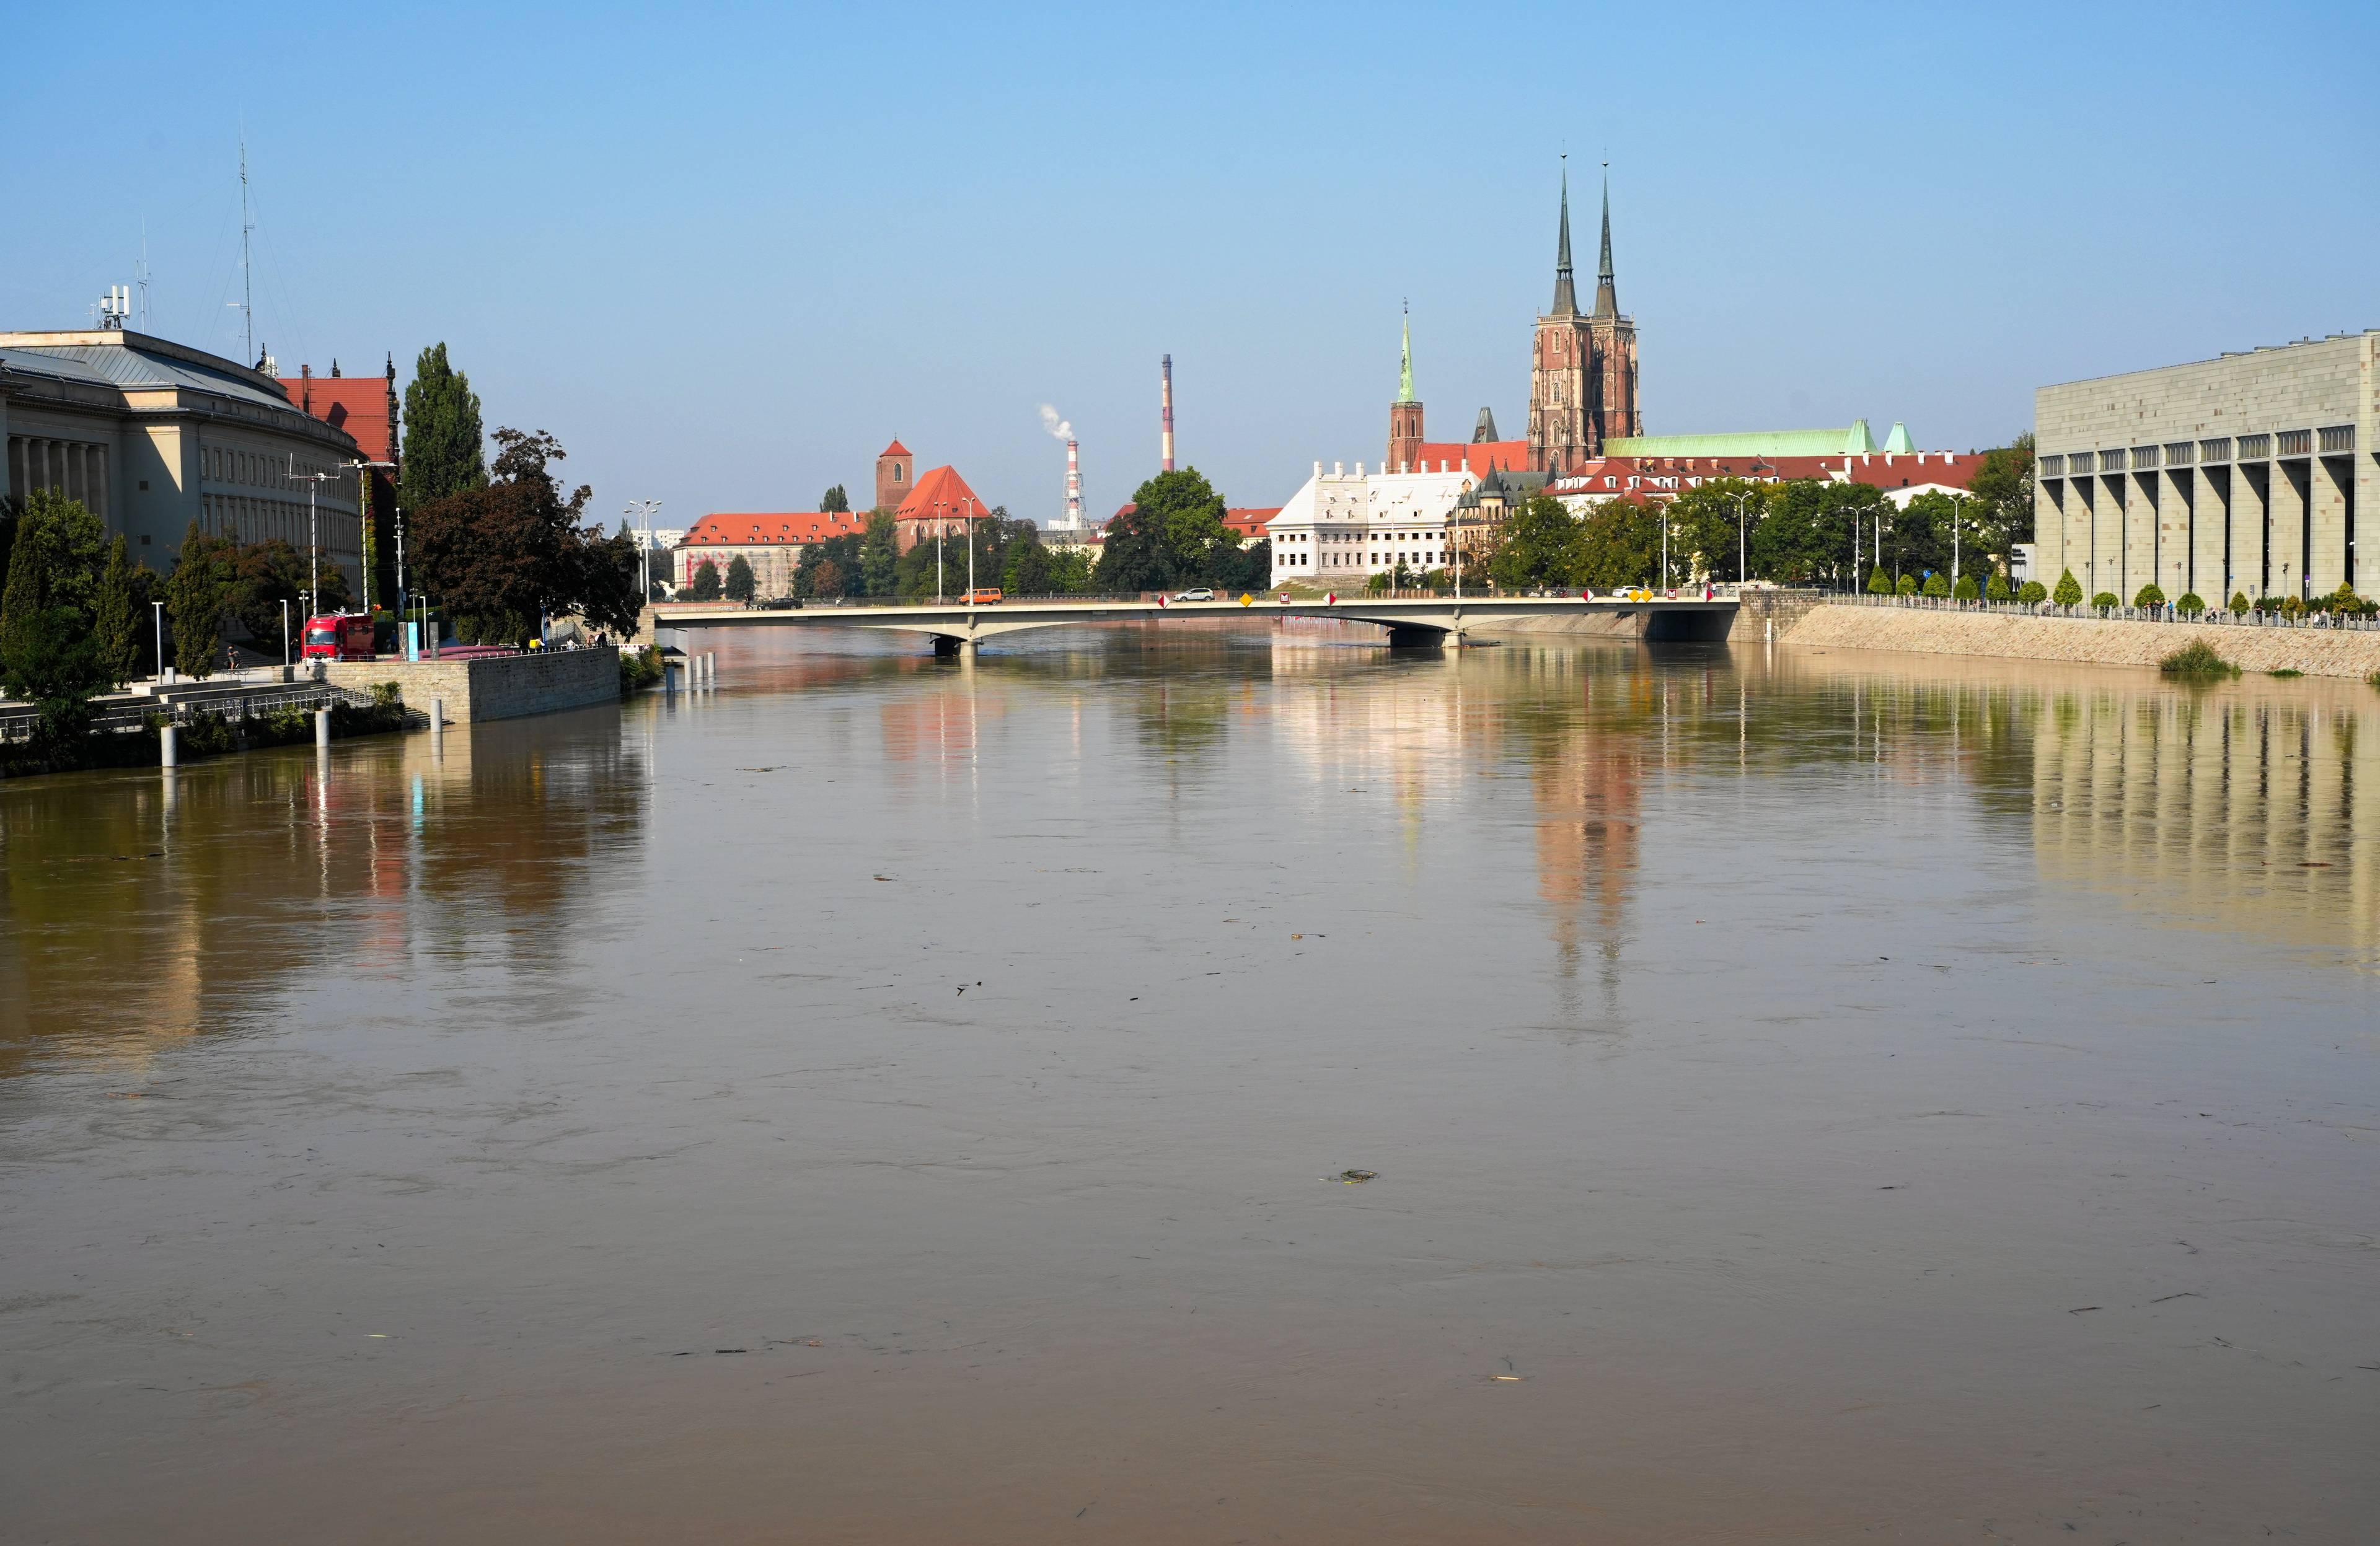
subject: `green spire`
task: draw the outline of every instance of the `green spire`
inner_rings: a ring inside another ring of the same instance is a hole
[[[1415,402],[1410,340],[1410,320],[1408,304],[1403,327],[1403,332],[1400,393],[1397,401],[1401,403]]]

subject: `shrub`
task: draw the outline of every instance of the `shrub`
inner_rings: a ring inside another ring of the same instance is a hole
[[[2011,594],[2006,576],[1995,569],[1989,576],[1985,591],[1985,598],[1995,602],[2005,602],[2010,599]]]
[[[1944,598],[1949,596],[1949,583],[1944,575],[1937,572],[1928,575],[1923,586],[1922,594],[1930,598]]]
[[[2288,679],[2302,677],[2304,673],[2301,670],[2293,668],[2281,668],[2269,670],[2266,674],[2272,677]]]
[[[1888,596],[1893,593],[1894,587],[1891,580],[1880,567],[1874,569],[1865,587],[1868,593],[1882,596]]]
[[[1976,585],[1972,576],[1963,574],[1953,585],[1951,593],[1954,598],[1961,600],[1972,601],[1980,598]]]
[[[2204,640],[2196,640],[2181,648],[2164,657],[2160,663],[2160,670],[2165,676],[2190,681],[2210,681],[2240,676],[2240,669],[2225,659]]]
[[[2284,616],[2293,619],[2302,616],[2306,610],[2304,602],[2300,597],[2293,595],[2283,599],[2279,609]]]
[[[2132,603],[2134,608],[2143,610],[2163,607],[2167,598],[2160,586],[2152,582],[2143,586],[2137,592]]]
[[[2079,604],[2083,597],[2081,587],[2070,568],[2063,571],[2050,597],[2060,607],[2070,608]]]
[[[2380,670],[2374,670],[2366,677],[2366,683],[2376,690],[2380,690]]]
[[[2119,599],[2114,593],[2103,591],[2095,595],[2091,599],[2090,605],[2104,615],[2120,605]]]
[[[2245,615],[2250,610],[2250,604],[2243,591],[2236,591],[2228,603],[2228,610],[2235,616]]]
[[[1896,593],[1903,597],[1916,595],[1918,588],[1918,583],[1914,575],[1903,574],[1899,579],[1896,586]]]
[[[659,682],[662,677],[665,668],[657,646],[649,646],[638,651],[622,650],[619,658],[621,694],[625,696],[634,692]]]
[[[2028,580],[2020,588],[2017,594],[2017,600],[2028,605],[2036,605],[2047,599],[2049,594],[2046,587],[2037,581]]]
[[[2207,610],[2205,601],[2193,591],[2185,593],[2176,604],[2176,610],[2180,615],[2193,618],[2202,614]]]

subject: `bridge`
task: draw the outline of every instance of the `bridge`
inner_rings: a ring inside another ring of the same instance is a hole
[[[1235,617],[1289,617],[1378,625],[1390,647],[1437,647],[1485,626],[1544,618],[1606,619],[1609,633],[1658,642],[1722,641],[1732,630],[1739,604],[1734,598],[1598,598],[1574,596],[1401,598],[1349,598],[1335,600],[1222,599],[1208,602],[1054,598],[978,606],[961,603],[894,604],[815,602],[801,608],[748,608],[730,603],[661,603],[647,609],[650,629],[859,628],[915,633],[930,636],[939,655],[972,654],[985,638],[1031,630],[1119,622],[1178,622]]]

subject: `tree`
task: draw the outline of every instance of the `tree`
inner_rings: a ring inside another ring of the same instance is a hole
[[[1947,576],[1938,570],[1928,574],[1922,587],[1921,594],[1929,598],[1947,598],[1950,593],[1950,587]]]
[[[893,515],[887,511],[871,512],[860,544],[857,594],[869,597],[888,597],[897,594],[897,567],[898,563],[897,529]]]
[[[1130,505],[1109,523],[1095,582],[1105,591],[1139,591],[1200,583],[1228,588],[1245,582],[1248,555],[1241,552],[1241,536],[1227,525],[1225,501],[1195,467],[1158,474],[1138,488]],[[1263,560],[1269,568],[1269,548]]]
[[[95,625],[110,543],[101,520],[79,502],[46,489],[36,489],[16,511],[6,561],[6,579],[0,586],[0,683],[9,694],[36,703],[41,713],[36,736],[47,746],[79,733],[88,725],[88,701],[92,693],[112,682],[110,665],[102,661]]]
[[[136,593],[127,538],[119,533],[110,545],[96,599],[93,632],[99,666],[110,685],[119,687],[139,673],[140,618],[136,610]]]
[[[1917,576],[1913,574],[1902,574],[1895,584],[1895,594],[1901,597],[1909,597],[1918,594],[1919,583]]]
[[[1990,574],[1985,588],[1985,598],[1994,602],[2005,602],[2010,598],[2011,593],[2007,578],[2001,571],[1996,568]]]
[[[1004,563],[1001,582],[1004,591],[1012,597],[1052,594],[1052,569],[1050,551],[1037,541],[1013,544]]]
[[[1700,573],[1718,582],[1736,581],[1744,577],[1737,572],[1739,546],[1749,551],[1749,532],[1762,518],[1767,501],[1765,486],[1740,478],[1720,478],[1682,492],[1670,505],[1673,552],[1700,565],[1686,574]]]
[[[1951,585],[1951,596],[1955,600],[1972,601],[1979,598],[1978,588],[1972,574],[1963,574]]]
[[[6,574],[5,589],[0,589],[0,666],[15,653],[17,636],[49,602],[46,567],[41,552],[42,539],[31,518],[21,515],[12,520],[13,530]]]
[[[720,574],[715,562],[706,559],[698,564],[692,576],[687,588],[687,599],[695,601],[709,601],[718,599],[722,593]]]
[[[2037,605],[2048,599],[2048,590],[2038,580],[2027,580],[2018,590],[2016,599],[2028,606]]]
[[[2251,609],[2250,603],[2243,591],[2236,591],[2228,605],[2228,610],[2235,616],[2245,615]]]
[[[2082,598],[2082,588],[2069,567],[2063,571],[2051,594],[2052,600],[2061,608],[2070,608],[2080,603]]]
[[[2206,605],[2203,598],[2193,591],[2185,593],[2176,603],[2176,610],[2181,616],[2194,618],[2206,611]]]
[[[1660,504],[1611,500],[1590,507],[1579,521],[1565,577],[1570,584],[1608,591],[1650,582],[1660,563],[1662,524],[1667,512]],[[1671,546],[1673,562],[1679,555],[1674,534]]]
[[[2112,592],[2102,591],[2094,595],[2091,599],[2091,606],[2104,614],[2120,605],[2120,598]]]
[[[602,536],[582,524],[591,489],[583,485],[565,496],[551,469],[567,454],[550,434],[504,428],[492,436],[501,448],[489,483],[436,500],[416,512],[412,525],[422,586],[455,621],[457,635],[465,639],[516,639],[533,632],[541,614],[578,613],[600,626],[623,630],[634,626],[638,607],[634,540]]]
[[[444,342],[422,350],[407,390],[403,412],[402,484],[399,503],[417,518],[431,502],[483,488],[488,481],[480,400],[470,390],[467,376],[451,368]]]
[[[2137,609],[2161,608],[2166,602],[2166,597],[2160,586],[2152,582],[2140,586],[2131,604]]]
[[[1977,534],[1978,544],[1987,550],[2005,554],[2011,544],[2034,539],[2034,437],[2029,430],[2016,437],[2010,445],[1985,452],[1968,489],[1978,506],[1972,513],[1982,528]]]
[[[1894,593],[1894,583],[1882,567],[1878,566],[1873,570],[1866,586],[1868,593],[1882,596],[1888,596]]]
[[[725,577],[722,592],[727,599],[742,603],[749,603],[755,596],[756,577],[747,558],[739,553],[731,560]]]
[[[846,492],[843,485],[838,484],[829,488],[821,496],[819,508],[821,513],[849,513],[850,507]]]
[[[223,620],[229,604],[233,584],[233,560],[237,544],[228,536],[202,534],[194,520],[188,527],[167,583],[167,615],[173,636],[176,669],[184,674],[200,680],[211,674],[217,662]]]
[[[1558,500],[1540,494],[1527,501],[1506,520],[1498,550],[1490,564],[1489,575],[1496,585],[1510,591],[1568,586],[1580,555],[1580,524]]]

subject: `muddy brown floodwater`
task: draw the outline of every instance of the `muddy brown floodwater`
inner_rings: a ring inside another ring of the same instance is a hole
[[[11,1541],[2190,1541],[2371,1540],[2380,1488],[2380,696],[2362,685],[2253,680],[2192,693],[2140,673],[1840,653],[1519,645],[1419,658],[1264,630],[1033,636],[971,667],[867,637],[722,641],[718,692],[420,737],[0,786],[0,1537]]]

